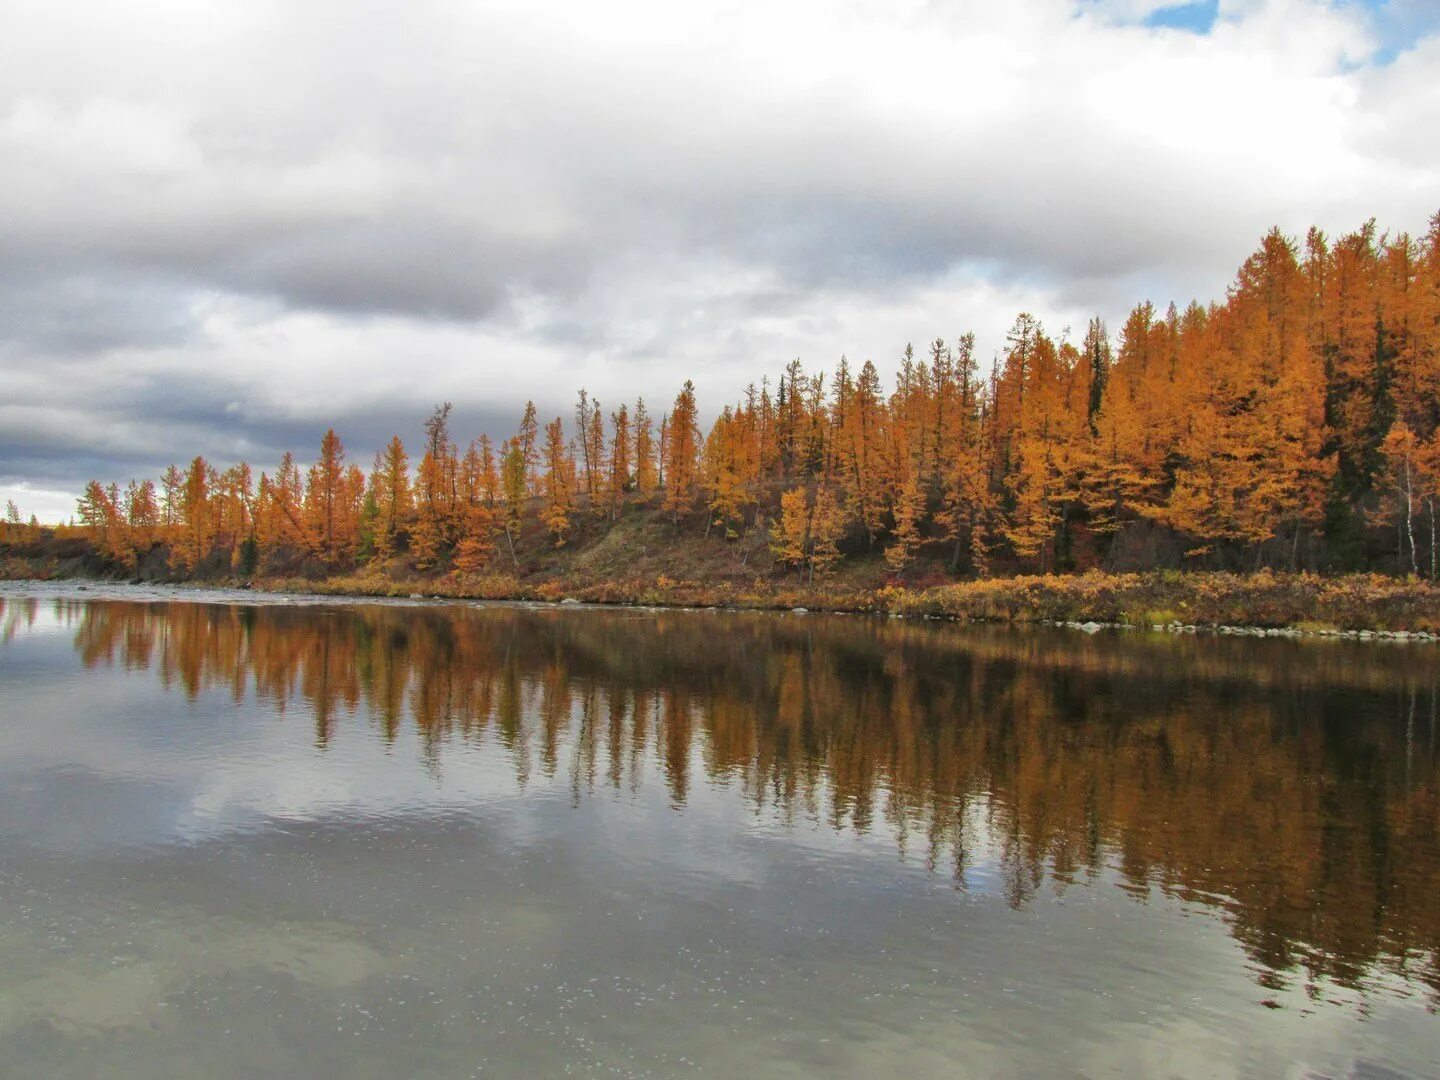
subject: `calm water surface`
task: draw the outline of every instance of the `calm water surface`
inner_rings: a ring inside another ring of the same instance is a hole
[[[1440,648],[960,627],[839,617],[266,601],[243,596],[0,585],[0,1069],[13,1077],[628,1075],[1440,1077],[1440,766],[1436,719]]]

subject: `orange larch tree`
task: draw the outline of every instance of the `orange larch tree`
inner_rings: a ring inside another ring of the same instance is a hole
[[[171,561],[176,568],[188,573],[196,571],[200,563],[210,552],[214,534],[210,503],[210,468],[203,457],[196,456],[185,475],[180,501],[180,518],[175,539],[171,548]]]
[[[609,475],[605,502],[607,511],[612,520],[619,514],[632,482],[632,449],[633,441],[628,407],[622,403],[617,412],[611,414],[612,431]]]
[[[665,435],[663,451],[666,494],[663,507],[677,521],[692,510],[699,493],[699,458],[700,442],[696,401],[693,382],[686,380],[664,425]]]
[[[308,473],[304,507],[304,518],[311,545],[320,556],[333,566],[346,562],[352,553],[355,537],[352,533],[346,487],[345,449],[339,435],[330,427],[322,437],[319,457]]]
[[[452,406],[447,402],[437,406],[425,423],[425,451],[418,468],[415,489],[416,514],[411,533],[411,553],[417,566],[424,568],[436,565],[446,550],[452,548],[457,538],[459,522],[459,463],[455,443],[450,437],[448,421]]]
[[[575,465],[573,456],[565,438],[562,419],[557,417],[545,427],[545,441],[543,451],[544,469],[542,484],[544,522],[557,548],[565,543],[574,506],[575,480]]]
[[[658,487],[653,422],[647,411],[643,398],[637,400],[634,416],[634,485],[637,495],[642,502],[647,501]]]
[[[886,479],[885,436],[886,407],[881,393],[878,373],[873,363],[867,360],[852,385],[842,364],[832,388],[838,476],[846,505],[865,534],[868,545],[873,545],[884,525]]]
[[[375,552],[382,558],[393,556],[399,548],[404,527],[413,510],[408,456],[399,435],[394,435],[381,451],[377,451],[369,482],[369,492],[376,508],[375,539]]]

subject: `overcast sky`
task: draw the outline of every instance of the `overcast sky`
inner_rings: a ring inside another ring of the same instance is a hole
[[[795,356],[815,369],[872,357],[887,377],[905,344],[973,330],[987,364],[1017,311],[1032,310],[1054,334],[1099,313],[1115,328],[1136,300],[1216,299],[1266,228],[1348,230],[1374,215],[1382,227],[1419,233],[1440,205],[1440,7],[1436,0],[1224,0],[1169,6],[1146,0],[613,0],[601,3],[315,0],[93,2],[6,0],[0,47],[0,495],[49,521],[68,515],[86,478],[125,481],[201,453],[222,466],[242,457],[269,470],[286,447],[306,461],[331,423],[362,465],[392,432],[413,443],[433,402],[453,400],[457,436],[510,434],[525,398],[565,416],[582,384],[608,408],[643,393],[658,413],[689,376],[707,414]]]

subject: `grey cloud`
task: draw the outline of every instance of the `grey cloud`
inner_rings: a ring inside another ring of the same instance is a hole
[[[257,81],[274,74],[280,86],[258,85],[248,111],[221,86],[217,101],[195,100],[193,119],[153,108],[40,110],[31,123],[56,127],[50,141],[102,139],[101,124],[132,125],[142,146],[129,159],[85,161],[58,191],[30,185],[29,198],[50,212],[28,213],[23,199],[0,233],[41,258],[102,260],[135,279],[184,274],[194,285],[272,296],[295,308],[468,320],[496,315],[510,292],[527,289],[573,296],[624,253],[694,249],[770,266],[800,284],[905,282],[982,258],[1003,273],[1066,274],[1079,262],[1104,269],[1124,266],[1171,238],[1154,233],[1156,214],[1136,215],[1133,200],[1098,201],[1086,160],[1113,161],[1127,150],[1054,95],[1038,110],[952,132],[919,132],[896,126],[894,113],[872,114],[855,95],[817,89],[774,109],[753,87],[728,87],[649,58],[628,76],[604,56],[573,55],[546,40],[505,40],[512,28],[471,27],[473,56],[446,38],[457,31],[431,8],[399,37],[416,52],[394,58],[402,73],[390,83],[356,61],[392,43],[359,37],[354,18],[297,16],[294,36],[258,66]],[[1184,157],[1150,149],[1146,182],[1183,181]],[[1077,202],[1091,213],[1082,246],[1036,227],[1065,221]],[[243,65],[255,59],[258,42],[241,39],[226,62]],[[304,51],[332,26],[323,55]],[[284,111],[277,97],[287,87],[301,95]],[[43,130],[30,154],[45,166]],[[672,98],[654,94],[658,79],[672,84]]]
[[[196,328],[187,306],[185,291],[163,281],[113,273],[111,268],[97,267],[82,273],[0,273],[0,346],[9,341],[44,355],[82,355],[119,347],[143,348],[177,346],[192,338]]]
[[[671,394],[681,368],[735,389],[801,351],[820,367],[840,354],[890,356],[910,337],[1002,326],[1014,312],[956,310],[940,293],[1117,317],[1137,299],[1212,298],[1265,227],[1390,214],[1423,224],[1440,162],[1415,132],[1435,109],[1422,77],[1435,37],[1376,72],[1336,69],[1338,30],[1316,15],[1311,60],[1275,51],[1272,27],[1248,43],[1243,16],[1225,20],[1226,44],[1079,19],[1065,0],[930,5],[906,16],[857,2],[818,18],[802,6],[616,9],[598,20],[591,9],[423,2],[392,10],[334,2],[132,12],[57,0],[17,8],[0,49],[0,373],[21,375],[0,442],[0,474],[56,482],[164,461],[161,447],[263,461],[311,446],[331,419],[357,449],[417,429],[431,398],[452,397],[477,430],[507,433],[527,393],[566,416],[573,388],[607,373],[655,401]],[[1229,94],[1236,80],[1282,79],[1286,63],[1301,67],[1276,89],[1311,127],[1275,129],[1200,96]],[[404,385],[371,390],[382,336]],[[876,312],[875,339],[855,340],[854,312]],[[214,298],[246,308],[240,326],[216,320]],[[460,367],[436,357],[439,348],[475,350]],[[1336,109],[1340,79],[1356,103]],[[310,364],[331,377],[296,379]]]
[[[287,450],[303,463],[313,460],[326,427],[334,426],[347,445],[347,460],[368,470],[375,451],[396,434],[415,452],[432,405],[407,401],[318,411],[315,417],[286,416],[262,407],[238,407],[230,386],[203,378],[169,384],[141,383],[122,394],[108,394],[99,399],[80,398],[64,405],[0,405],[0,484],[28,483],[77,491],[88,479],[119,480],[157,476],[167,462],[182,465],[197,453],[222,468],[238,460],[248,460],[256,472],[274,470]],[[451,432],[462,446],[483,433],[499,440],[517,429],[520,413],[472,394],[456,395]],[[570,415],[571,401],[558,392],[536,400],[542,415]]]
[[[304,233],[223,269],[219,275],[224,284],[239,291],[271,295],[294,307],[344,313],[409,315],[424,318],[481,319],[496,312],[506,299],[508,254],[480,239],[432,221],[387,221]]]

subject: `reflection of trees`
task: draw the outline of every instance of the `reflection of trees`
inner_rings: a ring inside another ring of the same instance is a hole
[[[1152,889],[1224,910],[1237,939],[1265,969],[1357,985],[1375,965],[1424,983],[1440,1001],[1440,771],[1435,747],[1440,656],[1431,650],[1140,635],[1094,638],[1056,632],[946,628],[850,619],[803,619],[688,613],[538,612],[512,608],[362,606],[322,608],[112,602],[72,608],[82,659],[156,670],[163,683],[193,696],[208,687],[268,700],[279,710],[299,698],[313,711],[318,744],[327,745],[342,717],[362,713],[391,741],[408,718],[436,761],[448,740],[499,739],[523,785],[534,769],[553,776],[567,766],[574,799],[600,786],[634,789],[652,756],[675,803],[687,800],[698,778],[731,784],[754,805],[864,833],[883,820],[905,850],[964,881],[968,866],[985,853],[997,858],[1006,896],[1018,906],[1047,884],[1058,890],[1112,868],[1138,897]]]
[[[0,643],[10,642],[22,626],[27,628],[34,625],[40,606],[35,598],[18,598],[14,599],[0,598]]]

